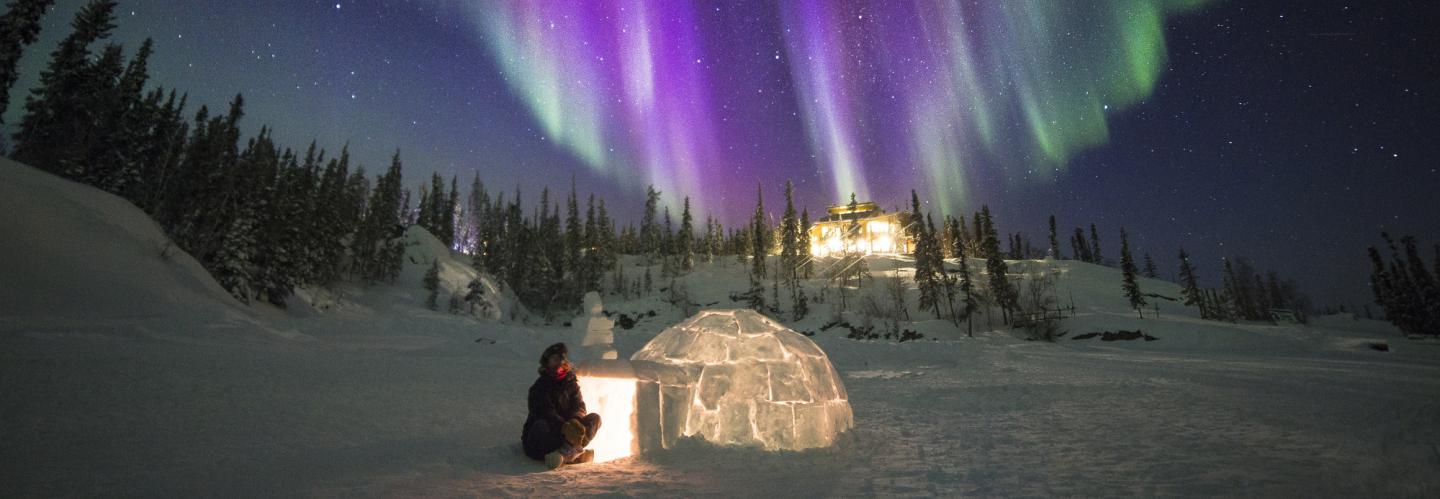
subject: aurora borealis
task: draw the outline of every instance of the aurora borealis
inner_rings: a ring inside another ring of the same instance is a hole
[[[944,213],[960,207],[969,196],[971,173],[984,169],[1008,182],[1051,180],[1078,151],[1104,143],[1108,137],[1107,114],[1127,109],[1149,96],[1166,62],[1163,26],[1170,16],[1195,8],[1199,1],[1009,2],[851,2],[803,1],[728,3],[626,1],[581,3],[560,1],[470,3],[467,12],[498,60],[508,83],[546,133],[591,168],[624,182],[656,184],[662,191],[687,193],[702,206],[712,205],[701,186],[758,176],[757,169],[817,169],[833,200],[876,195],[890,199],[910,186],[929,186],[929,196]],[[735,88],[752,88],[761,95],[768,89],[793,102],[771,107],[765,98],[743,103],[772,123],[789,123],[783,112],[797,109],[811,165],[777,165],[731,151],[727,144],[752,142],[750,135],[768,130],[732,130],[718,123],[734,103],[721,97]],[[730,8],[774,15],[765,20],[742,16],[705,17],[712,12]],[[763,82],[767,64],[784,67],[778,86]],[[729,53],[744,46],[770,46],[749,54]]]
[[[192,113],[201,104],[220,109],[238,92],[246,96],[246,132],[269,125],[280,142],[298,148],[313,140],[332,152],[347,144],[353,159],[373,174],[400,148],[412,190],[434,173],[466,179],[478,174],[492,189],[521,190],[531,203],[543,187],[595,192],[622,223],[638,221],[645,185],[654,182],[672,207],[688,195],[700,213],[733,227],[753,212],[757,182],[774,213],[785,180],[795,181],[797,204],[815,214],[851,190],[890,209],[906,203],[912,187],[937,215],[991,207],[1005,230],[1040,237],[1052,212],[1064,228],[1095,222],[1112,248],[1123,224],[1138,252],[1152,253],[1162,269],[1173,269],[1175,250],[1183,244],[1209,279],[1223,256],[1243,255],[1302,282],[1320,302],[1365,303],[1368,269],[1358,242],[1383,230],[1440,240],[1440,210],[1430,209],[1440,183],[1434,158],[1440,157],[1440,50],[1431,43],[1430,2],[1089,0],[1009,1],[596,0],[584,2],[472,0],[190,0],[122,0],[114,40],[131,53],[146,36],[155,38],[151,82],[189,92]],[[59,1],[23,60],[11,101],[22,104],[80,2]],[[12,104],[3,126],[8,138],[24,107]]]

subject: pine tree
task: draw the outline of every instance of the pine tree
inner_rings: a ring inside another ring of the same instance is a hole
[[[420,198],[417,207],[416,225],[429,230],[435,225],[432,219],[433,212],[430,208],[432,204],[430,190],[422,183],[419,187]]]
[[[770,231],[765,216],[763,201],[763,192],[757,183],[757,207],[752,219],[751,236],[751,246],[752,268],[751,273],[756,281],[762,281],[767,276],[766,261],[768,253]]]
[[[403,252],[403,240],[391,242],[398,222],[402,184],[400,151],[396,150],[392,162],[386,173],[378,178],[368,204],[365,218],[358,230],[351,249],[358,275],[365,282],[392,281],[397,277],[402,264]]]
[[[51,172],[62,173],[82,165],[77,164],[89,150],[90,136],[98,131],[94,129],[96,109],[92,108],[96,79],[90,59],[90,44],[109,37],[113,28],[115,0],[93,0],[78,11],[71,24],[72,31],[52,54],[50,62],[40,75],[40,84],[26,99],[26,113],[19,125],[12,156],[16,160]]]
[[[482,264],[475,268],[483,270],[484,253],[487,249],[487,231],[494,215],[491,210],[491,204],[488,191],[477,172],[472,181],[467,210],[469,214],[470,236],[473,240],[470,243],[474,261]]]
[[[1152,258],[1148,253],[1145,253],[1143,258],[1144,260],[1143,275],[1148,278],[1154,279],[1158,278],[1158,271]]]
[[[9,92],[18,77],[17,67],[25,46],[35,42],[40,31],[40,21],[54,0],[12,0],[8,5],[5,13],[0,16],[0,123],[3,123],[3,114],[8,109],[9,99]]]
[[[984,243],[985,235],[982,217],[982,213],[978,211],[973,214],[973,223],[968,253],[974,255],[984,255],[985,251]]]
[[[601,233],[600,223],[596,217],[595,195],[591,194],[587,203],[586,219],[582,242],[583,247],[581,257],[582,291],[600,291],[600,284],[605,268],[604,257],[601,247],[603,239]]]
[[[919,303],[919,310],[934,310],[938,318],[939,282],[936,265],[943,262],[937,262],[931,259],[931,246],[934,242],[932,234],[928,233],[925,216],[921,213],[917,193],[912,188],[912,208],[906,228],[907,236],[914,242],[912,255],[915,263],[914,280],[920,292]]]
[[[1188,255],[1182,246],[1179,251],[1178,257],[1180,264],[1179,275],[1182,288],[1181,295],[1185,297],[1184,305],[1189,306],[1199,306],[1201,309],[1201,314],[1202,318],[1210,318],[1199,289],[1195,272],[1195,269],[1188,259]]]
[[[113,72],[120,66],[117,46],[115,65],[104,71],[95,84],[100,91],[92,100],[99,123],[95,125],[100,131],[92,140],[87,157],[87,173],[84,180],[106,191],[131,197],[142,180],[139,176],[143,167],[140,163],[143,142],[149,138],[150,130],[158,122],[158,94],[152,93],[148,100],[143,92],[148,76],[148,60],[153,51],[153,41],[147,38],[120,74]]]
[[[1123,282],[1122,287],[1125,295],[1131,307],[1137,311],[1143,317],[1142,307],[1147,303],[1136,281],[1136,266],[1129,249],[1127,233],[1122,226],[1120,233],[1121,237],[1121,265]]]
[[[982,206],[981,214],[982,226],[982,233],[984,238],[983,253],[986,259],[986,269],[989,276],[989,285],[992,297],[1002,310],[1002,319],[1007,325],[1010,321],[1010,314],[1016,306],[1018,301],[1018,294],[1008,279],[1008,266],[1004,260],[1000,251],[997,232],[987,206]]]
[[[432,265],[427,271],[423,279],[423,286],[427,291],[426,306],[431,310],[438,310],[439,276],[438,258],[432,261]]]
[[[691,213],[689,197],[685,196],[683,203],[680,231],[677,237],[677,241],[679,246],[678,252],[680,259],[680,270],[688,272],[694,269],[694,248],[695,244],[694,237],[693,218]]]
[[[715,223],[712,215],[707,215],[705,223],[705,231],[698,244],[698,248],[702,261],[709,263],[714,261],[715,253],[712,243],[715,237]]]
[[[956,238],[954,244],[954,255],[967,254],[976,254],[973,250],[972,235],[967,230],[967,225],[962,213],[954,223],[956,227]]]
[[[1269,299],[1269,295],[1266,291],[1266,288],[1261,276],[1258,273],[1253,275],[1253,279],[1254,285],[1252,289],[1254,293],[1256,305],[1256,314],[1258,319],[1265,320],[1270,320],[1269,310],[1273,305]]]
[[[800,226],[799,256],[801,263],[801,270],[804,278],[809,279],[811,276],[813,268],[813,258],[810,234],[812,226],[810,217],[807,208],[802,210]],[[1440,255],[1440,247],[1437,247],[1437,255]]]
[[[664,223],[660,238],[660,243],[661,253],[666,259],[668,264],[669,257],[676,254],[676,246],[674,238],[672,219],[669,207],[664,207],[663,217]]]
[[[785,187],[785,209],[782,217],[780,241],[781,251],[781,273],[793,290],[798,275],[801,238],[800,232],[801,228],[793,202],[793,183],[787,180]]]
[[[567,277],[561,282],[565,283],[564,300],[578,303],[582,297],[589,279],[582,257],[582,252],[585,245],[585,234],[579,212],[578,195],[573,176],[570,192],[566,200],[566,214],[564,222],[564,230],[562,260],[562,273]]]
[[[809,314],[809,302],[803,286],[796,286],[792,298],[792,320],[797,321],[803,320]]]
[[[616,238],[614,221],[609,217],[604,199],[599,199],[597,209],[597,226],[599,230],[597,241],[602,267],[612,267],[617,265],[619,250]]]

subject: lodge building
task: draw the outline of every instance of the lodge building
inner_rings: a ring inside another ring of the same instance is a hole
[[[899,254],[912,252],[913,243],[906,233],[905,227],[909,224],[911,216],[909,212],[886,213],[876,203],[867,201],[853,204],[833,205],[828,208],[827,216],[813,223],[809,231],[812,257],[838,256],[847,252],[869,255],[874,254]]]

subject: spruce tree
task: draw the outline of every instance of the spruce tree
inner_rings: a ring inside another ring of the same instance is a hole
[[[1054,259],[1061,259],[1060,249],[1058,245],[1058,240],[1056,222],[1055,216],[1052,213],[1049,217],[1049,254],[1048,256]]]
[[[40,84],[26,99],[26,113],[19,125],[12,156],[15,160],[55,173],[61,173],[74,169],[88,150],[89,136],[98,131],[93,129],[97,117],[90,101],[95,95],[95,73],[90,62],[90,45],[109,36],[113,28],[115,0],[92,0],[78,11],[71,24],[72,31],[52,54],[50,62],[40,75]]]
[[[1104,265],[1104,260],[1101,252],[1100,241],[1095,224],[1091,222],[1090,227],[1091,259],[1091,262],[1094,263]]]
[[[24,47],[36,41],[40,30],[40,21],[54,0],[13,0],[8,3],[6,12],[0,16],[0,123],[3,123],[3,114],[8,108],[10,89],[18,78],[17,65],[23,54]]]
[[[785,209],[782,217],[780,241],[781,253],[781,273],[791,288],[793,295],[798,274],[801,234],[800,222],[793,204],[793,183],[787,180],[785,187]]]
[[[1243,285],[1236,275],[1231,259],[1225,257],[1224,262],[1222,280],[1225,308],[1232,321],[1238,316],[1243,316],[1247,315],[1248,302],[1243,299]]]
[[[601,266],[606,268],[615,266],[618,260],[619,248],[613,220],[609,216],[604,199],[599,199],[597,207],[597,225],[599,232],[597,239],[597,245],[599,249]]]
[[[1083,230],[1079,227],[1075,227],[1072,239],[1072,246],[1074,247],[1076,259],[1087,263],[1096,263],[1090,246],[1087,242]]]
[[[968,264],[968,256],[966,252],[966,245],[956,245],[957,251],[956,257],[959,263],[957,274],[958,284],[960,291],[963,295],[963,306],[960,316],[967,322],[967,336],[973,337],[973,313],[978,306],[978,300],[974,293],[974,288]],[[963,229],[963,222],[958,222]]]
[[[1143,256],[1144,261],[1143,274],[1145,277],[1153,279],[1158,278],[1158,271],[1152,258],[1147,252]]]
[[[450,186],[449,194],[443,205],[443,210],[440,225],[440,240],[446,244],[447,249],[454,249],[456,241],[456,210],[459,204],[458,178],[452,175]]]
[[[419,187],[420,198],[417,207],[417,214],[415,224],[428,230],[434,225],[432,218],[433,212],[430,208],[432,203],[429,189],[422,183]]]
[[[1122,287],[1125,295],[1131,307],[1143,317],[1142,307],[1147,303],[1137,283],[1135,274],[1137,269],[1133,258],[1129,250],[1127,234],[1123,226],[1120,231],[1121,237],[1121,250]]]
[[[647,189],[643,215],[640,227],[639,241],[641,254],[645,255],[647,264],[652,263],[660,252],[660,236],[656,218],[660,192],[654,189],[654,185],[648,185]]]
[[[141,177],[144,142],[150,139],[150,129],[159,123],[158,93],[151,93],[148,99],[144,93],[144,87],[148,79],[148,60],[153,51],[153,41],[147,38],[112,85],[108,74],[102,84],[107,90],[96,98],[100,132],[94,139],[87,157],[91,172],[88,181],[104,190],[124,196],[134,201],[136,192],[143,181]]]
[[[927,229],[925,214],[921,214],[917,193],[912,188],[912,208],[909,222],[906,227],[907,235],[914,242],[912,255],[915,263],[914,279],[920,292],[919,303],[919,310],[934,310],[938,318],[939,280],[936,266],[944,263],[933,259],[931,246],[935,243],[933,236]]]
[[[923,233],[925,266],[929,276],[924,280],[925,286],[921,288],[921,310],[925,309],[927,294],[929,299],[929,305],[938,320],[942,317],[940,303],[943,296],[950,303],[953,311],[953,291],[946,292],[951,281],[944,268],[944,257],[932,217],[926,213]]]
[[[811,245],[810,233],[812,226],[810,217],[807,208],[802,210],[800,225],[800,237],[798,250],[801,263],[801,270],[804,278],[810,279],[813,267],[813,257]],[[1440,258],[1440,246],[1437,246],[1437,258]],[[1436,274],[1440,274],[1439,270]]]

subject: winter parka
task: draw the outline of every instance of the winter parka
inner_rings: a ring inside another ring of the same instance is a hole
[[[583,417],[587,412],[581,394],[576,375],[573,371],[567,372],[564,377],[557,378],[555,372],[542,370],[540,376],[529,389],[528,400],[528,415],[522,433],[522,443],[526,454],[533,459],[543,459],[546,454],[560,448],[563,442],[562,426],[566,421]]]

